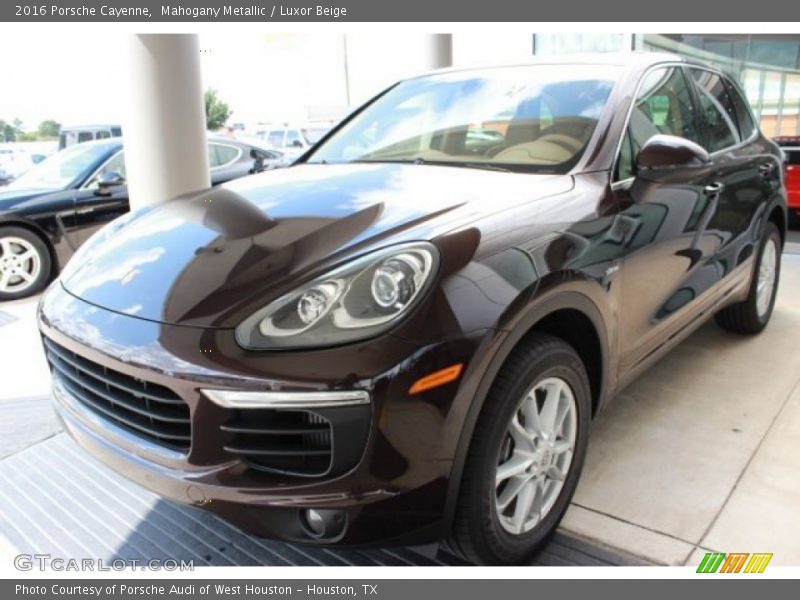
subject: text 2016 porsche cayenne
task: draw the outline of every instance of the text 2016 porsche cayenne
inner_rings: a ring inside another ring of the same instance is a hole
[[[123,474],[172,499],[205,507],[260,535],[315,544],[419,543],[443,537],[454,551],[478,563],[524,562],[562,517],[580,476],[591,418],[614,393],[713,314],[724,328],[751,335],[765,327],[773,307],[787,216],[780,150],[760,134],[739,90],[718,71],[666,55],[633,55],[572,62],[443,72],[400,82],[354,114],[290,169],[249,177],[130,214],[106,227],[84,246],[40,302],[40,324],[53,374],[56,404],[67,428],[82,446]]]

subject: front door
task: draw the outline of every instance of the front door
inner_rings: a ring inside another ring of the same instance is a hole
[[[622,303],[620,313],[620,376],[635,369],[681,329],[690,325],[719,275],[709,261],[717,252],[720,238],[707,228],[717,217],[720,190],[710,184],[711,170],[704,167],[681,168],[652,181],[635,176],[635,156],[653,135],[664,134],[682,137],[702,145],[703,135],[691,86],[680,66],[657,68],[645,76],[635,100],[617,166],[613,188],[622,213],[628,224],[625,242],[625,256],[622,267]]]
[[[129,206],[127,185],[123,184],[110,188],[107,194],[102,193],[97,183],[102,174],[114,172],[118,173],[124,178],[126,174],[124,160],[124,152],[120,151],[105,163],[81,188],[76,191],[75,208],[75,218],[79,245],[85,243],[91,235],[107,223],[128,212]]]

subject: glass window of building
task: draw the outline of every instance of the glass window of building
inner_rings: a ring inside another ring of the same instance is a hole
[[[618,52],[630,50],[630,37],[623,34],[571,33],[537,33],[534,37],[534,46],[536,55],[546,55],[570,53],[609,52]]]

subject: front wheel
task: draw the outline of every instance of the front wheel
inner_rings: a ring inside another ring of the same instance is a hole
[[[725,308],[718,312],[715,317],[718,324],[725,329],[738,333],[747,334],[755,334],[761,332],[766,326],[772,314],[778,287],[780,272],[781,237],[777,226],[770,222],[766,227],[758,250],[756,266],[747,297],[744,301]]]
[[[523,342],[510,357],[499,373],[479,417],[465,466],[456,514],[454,530],[448,546],[467,560],[481,564],[515,564],[528,560],[560,522],[576,487],[585,456],[591,407],[591,395],[587,376],[582,362],[572,347],[556,337],[536,333]]]
[[[32,295],[44,288],[48,281],[51,269],[50,255],[45,244],[39,236],[24,228],[11,226],[0,228],[0,301],[17,299]]]

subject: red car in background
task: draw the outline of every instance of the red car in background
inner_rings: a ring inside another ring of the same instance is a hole
[[[800,136],[784,136],[778,137],[774,140],[782,149],[786,158],[786,182],[788,207],[790,218],[796,223],[800,223]]]

